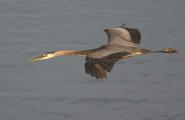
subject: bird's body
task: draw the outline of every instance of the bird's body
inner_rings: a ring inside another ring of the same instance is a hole
[[[117,53],[120,52],[126,52],[129,54],[127,55],[133,56],[146,53],[149,52],[150,52],[150,50],[139,48],[141,47],[135,47],[125,46],[117,44],[112,44],[110,45],[106,45],[102,46],[93,52],[89,53],[88,55],[87,53],[87,56],[95,58],[99,58],[107,56],[111,54]],[[125,56],[122,57],[125,58]]]
[[[112,28],[108,28],[104,30],[106,33],[108,37],[108,43],[98,48],[86,50],[64,50],[46,53],[32,59],[32,61],[35,61],[48,59],[59,56],[66,55],[77,55],[86,57],[85,70],[87,74],[89,74],[94,77],[98,78],[105,78],[107,77],[107,73],[111,71],[114,65],[118,60],[123,59],[134,56],[149,53],[176,53],[177,51],[176,49],[172,48],[166,48],[162,50],[157,51],[153,51],[148,49],[144,49],[139,46],[141,38],[141,35],[139,30],[135,28],[129,28],[124,26],[126,25],[122,25],[121,27]]]

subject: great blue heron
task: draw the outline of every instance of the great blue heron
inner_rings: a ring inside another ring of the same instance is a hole
[[[63,50],[51,52],[48,52],[32,59],[31,61],[37,61],[44,60],[59,56],[68,55],[77,55],[86,57],[85,69],[86,73],[90,75],[99,79],[107,78],[107,73],[111,71],[114,65],[118,60],[123,59],[134,56],[149,53],[176,53],[177,51],[176,49],[172,48],[166,48],[161,50],[155,51],[154,51],[147,49],[142,48],[139,46],[141,38],[141,35],[139,30],[135,28],[131,28],[124,26],[126,25],[121,25],[123,26],[117,27],[104,29],[108,37],[108,42],[107,44],[95,49],[81,50]]]

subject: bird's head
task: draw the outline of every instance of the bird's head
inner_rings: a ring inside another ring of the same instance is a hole
[[[31,60],[32,62],[37,61],[39,61],[49,59],[55,57],[56,57],[56,56],[55,52],[48,52],[46,53],[45,53],[36,57],[32,58]]]

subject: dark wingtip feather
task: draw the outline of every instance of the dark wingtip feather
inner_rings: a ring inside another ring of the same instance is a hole
[[[129,53],[123,52],[119,52],[121,53],[115,53],[102,58],[95,59],[93,58],[87,57],[85,65],[85,69],[86,73],[91,75],[92,76],[98,78],[96,79],[100,79],[107,78],[107,73],[110,72],[112,71],[110,70],[112,70],[115,63],[117,61],[123,57],[124,56],[128,54]]]

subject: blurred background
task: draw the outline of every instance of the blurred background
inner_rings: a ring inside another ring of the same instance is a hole
[[[181,120],[185,119],[185,59],[185,42],[184,38],[185,32],[185,1],[183,0],[127,0],[0,0],[0,119],[5,120],[101,120]],[[150,48],[156,50],[167,47],[173,47],[179,50],[178,54],[150,54],[131,58],[117,63],[112,71],[109,75],[107,80],[98,80],[85,74],[84,65],[85,59],[80,57],[72,56],[54,58],[50,60],[32,63],[27,60],[42,53],[56,50],[67,49],[72,49],[76,50],[99,47],[107,42],[107,37],[103,30],[109,27],[116,27],[125,24],[129,27],[134,27],[139,29],[142,34],[142,39],[141,46],[145,48]]]

